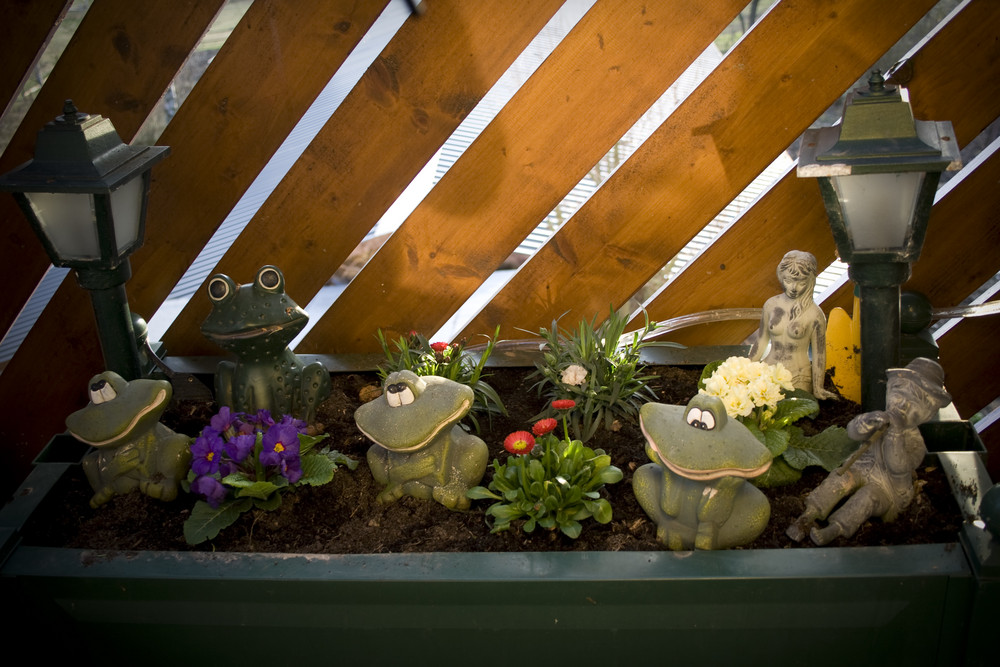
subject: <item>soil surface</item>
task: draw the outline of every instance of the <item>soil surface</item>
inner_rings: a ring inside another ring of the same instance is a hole
[[[374,501],[380,489],[367,468],[364,455],[371,444],[357,430],[353,417],[362,388],[378,383],[376,374],[334,374],[332,395],[321,407],[318,423],[329,436],[331,447],[360,461],[355,470],[339,469],[331,483],[321,487],[306,487],[285,494],[281,508],[272,512],[249,511],[215,539],[194,547],[185,543],[181,527],[196,499],[182,493],[178,500],[166,504],[137,493],[115,498],[95,511],[87,504],[92,493],[82,473],[67,476],[26,528],[25,540],[30,544],[94,549],[327,553],[390,553],[413,552],[591,550],[607,551],[665,549],[656,539],[655,526],[635,500],[631,486],[632,471],[648,462],[638,425],[625,423],[615,432],[600,431],[587,445],[604,449],[624,475],[623,481],[605,487],[604,493],[613,507],[613,520],[604,526],[588,519],[578,540],[540,529],[529,535],[517,529],[492,535],[485,511],[490,501],[474,501],[470,511],[453,512],[435,502],[406,498],[385,506]],[[853,537],[836,539],[830,546],[873,546],[953,542],[961,524],[960,513],[941,470],[929,465],[917,470],[919,493],[907,512],[891,524],[876,520],[865,523]],[[504,460],[503,438],[512,431],[530,428],[530,418],[542,410],[546,401],[531,390],[530,369],[491,368],[487,381],[498,390],[511,415],[480,420],[491,456]],[[766,532],[745,548],[792,548],[813,546],[809,539],[798,545],[784,535],[785,528],[803,511],[805,495],[827,475],[821,468],[809,468],[797,484],[767,491],[773,512]],[[658,377],[653,386],[661,402],[683,405],[696,393],[701,368],[648,367]],[[215,405],[174,404],[163,421],[179,432],[196,435],[214,412]],[[797,422],[808,432],[818,432],[830,424],[845,425],[861,408],[843,399],[822,402],[819,418]],[[486,486],[493,471],[490,466],[482,483]]]

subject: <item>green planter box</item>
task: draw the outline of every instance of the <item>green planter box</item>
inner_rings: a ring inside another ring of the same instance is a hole
[[[622,664],[643,656],[675,664],[894,664],[921,665],[993,664],[986,642],[1000,606],[996,545],[986,532],[970,524],[950,543],[918,546],[693,552],[432,553],[428,554],[318,555],[99,551],[25,546],[18,541],[19,528],[80,452],[57,437],[0,517],[5,542],[0,584],[5,605],[20,612],[5,629],[20,640],[30,640],[80,662],[157,664],[314,661],[380,664],[402,659],[408,664],[568,664]],[[977,451],[952,452],[948,442],[933,446],[966,516],[974,520],[979,496],[991,485]]]

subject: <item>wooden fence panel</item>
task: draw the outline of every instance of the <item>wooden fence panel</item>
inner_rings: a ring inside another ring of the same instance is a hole
[[[651,318],[660,320],[714,308],[757,307],[780,289],[774,271],[782,254],[793,248],[815,253],[822,268],[835,258],[835,247],[815,179],[798,179],[793,169],[735,222],[731,228],[646,305]],[[996,62],[1000,40],[1000,4],[974,1],[910,56],[908,84],[916,118],[936,120],[951,119],[960,145],[966,145],[1000,114],[1000,96],[983,94],[995,86],[995,69],[989,63]],[[696,327],[671,334],[668,338],[687,345],[738,343],[755,330],[757,323],[727,322]],[[839,296],[826,300],[824,310],[839,305],[851,310],[853,282]],[[932,230],[939,213],[932,213]],[[977,233],[986,234],[989,227],[982,227]],[[988,225],[990,219],[982,219],[979,224]],[[960,69],[962,77],[953,76]]]
[[[356,87],[350,93],[215,268],[241,282],[248,282],[260,266],[280,260],[289,294],[304,306],[320,289],[473,108],[562,4],[560,0],[530,3],[513,13],[507,0],[470,3],[463,0],[438,0],[417,20],[407,21]],[[200,335],[200,325],[209,311],[209,301],[200,290],[178,317],[164,338],[171,352],[178,354],[218,353],[218,348]]]
[[[699,54],[744,6],[740,0],[702,4],[683,1],[652,3],[600,1],[584,17],[347,288],[303,342],[301,349],[331,352],[377,349],[376,330],[381,328],[393,336],[414,329],[430,334],[443,324]]]
[[[65,99],[72,98],[80,110],[110,118],[124,142],[130,142],[214,17],[223,1],[173,0],[153,0],[138,3],[133,0],[100,0],[89,9],[0,159],[0,174],[33,157],[36,133],[61,113]],[[0,331],[6,331],[50,264],[47,256],[11,195],[4,193],[0,198],[0,216],[7,251],[17,255],[18,261],[0,263],[0,282],[5,285],[6,297],[0,301]]]
[[[256,0],[165,131],[160,142],[173,148],[172,156],[154,168],[145,246],[133,257],[134,276],[127,287],[134,312],[149,313],[159,305],[230,210],[385,6],[384,0],[358,4],[349,0],[288,3],[280,0]],[[0,378],[0,400],[22,405],[24,386],[35,386],[38,377],[59,378],[46,391],[46,402],[24,405],[23,419],[6,425],[4,436],[11,446],[3,450],[3,468],[23,477],[24,467],[52,431],[50,415],[66,415],[84,403],[86,380],[104,365],[98,353],[91,306],[81,290],[69,279],[62,284]],[[112,16],[103,23],[107,33],[121,16]],[[163,30],[163,24],[143,24]]]
[[[518,335],[513,326],[534,331],[565,311],[568,323],[607,315],[609,305],[620,306],[646,282],[814,120],[871,64],[935,4],[929,0],[886,7],[873,22],[870,2],[856,1],[838,3],[836,12],[818,12],[816,3],[779,3],[748,33],[704,82],[521,270],[466,329],[465,334],[488,331],[498,324],[505,324],[504,335]]]

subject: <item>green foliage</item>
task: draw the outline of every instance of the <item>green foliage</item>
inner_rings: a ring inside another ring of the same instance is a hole
[[[425,337],[415,331],[390,343],[381,330],[376,333],[387,361],[378,368],[379,377],[383,380],[395,371],[408,370],[419,376],[436,375],[469,386],[475,393],[474,403],[467,417],[477,433],[481,431],[477,415],[508,414],[497,391],[484,380],[489,376],[484,373],[486,364],[494,348],[499,331],[498,326],[493,337],[486,336],[487,343],[477,358],[465,350],[466,342],[464,338],[458,343],[431,342]]]
[[[255,419],[249,419],[243,414],[231,414],[227,411],[213,419],[221,419],[220,428],[206,427],[193,447],[192,452],[201,444],[217,441],[211,460],[225,462],[213,472],[190,470],[184,488],[205,498],[196,502],[183,527],[184,539],[191,544],[197,544],[216,537],[220,531],[235,522],[243,512],[252,510],[273,511],[281,506],[283,493],[302,485],[318,486],[332,481],[337,466],[343,465],[353,470],[359,462],[328,447],[316,448],[326,435],[307,435],[304,423],[280,422],[287,438],[290,428],[299,450],[286,456],[284,466],[266,462],[268,457],[261,455],[267,447],[267,433],[275,426],[259,413]],[[253,444],[250,450],[235,456],[235,450],[226,450],[224,455],[218,447],[242,437],[249,437]],[[241,429],[253,428],[251,435],[243,434]],[[302,475],[289,473],[299,467]]]
[[[520,527],[527,534],[539,527],[549,530],[559,529],[570,538],[576,539],[582,531],[581,521],[592,517],[601,524],[612,520],[612,505],[599,494],[604,485],[621,481],[622,473],[601,449],[591,449],[578,440],[560,439],[549,433],[540,438],[537,445],[530,453],[510,456],[503,464],[493,460],[493,477],[488,487],[477,486],[467,492],[468,497],[474,499],[492,499],[497,501],[487,509],[486,514],[495,520],[491,532],[497,533],[509,529],[514,521],[524,520]]]
[[[533,388],[550,400],[571,399],[578,405],[571,415],[571,432],[586,443],[600,427],[610,430],[616,418],[635,423],[641,404],[656,399],[656,394],[648,384],[656,376],[643,374],[644,366],[640,361],[640,350],[649,346],[678,346],[674,343],[654,342],[643,340],[657,325],[646,317],[644,328],[622,339],[629,318],[611,311],[607,319],[597,327],[596,320],[582,321],[574,332],[559,329],[558,320],[554,320],[550,328],[541,328],[539,333],[546,343],[542,361],[536,363],[536,369],[528,379],[539,378]],[[554,412],[551,406],[534,418],[551,416]]]
[[[731,415],[744,424],[756,438],[768,448],[773,458],[772,465],[766,473],[752,480],[753,485],[764,488],[781,486],[797,482],[806,466],[817,465],[830,472],[841,465],[857,447],[858,443],[849,438],[844,428],[833,426],[814,436],[808,436],[793,423],[803,418],[814,418],[819,412],[819,402],[809,393],[800,389],[784,390],[783,396],[773,407],[758,405],[747,415]],[[715,373],[723,362],[717,361],[706,366],[699,382],[699,389],[705,389],[706,383]]]

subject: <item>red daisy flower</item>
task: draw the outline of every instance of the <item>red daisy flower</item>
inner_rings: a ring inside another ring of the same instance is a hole
[[[504,448],[509,452],[513,454],[524,454],[530,452],[535,445],[535,440],[531,433],[524,431],[517,431],[508,435],[504,441]]]
[[[554,409],[561,410],[568,410],[572,409],[576,407],[576,402],[571,399],[558,399],[552,401],[551,405]]]
[[[443,352],[448,349],[449,349],[450,345],[445,342],[434,342],[430,344],[430,348],[436,352]]]
[[[551,432],[556,428],[558,423],[556,419],[552,418],[548,418],[537,421],[532,427],[532,433],[536,436],[542,436]]]

